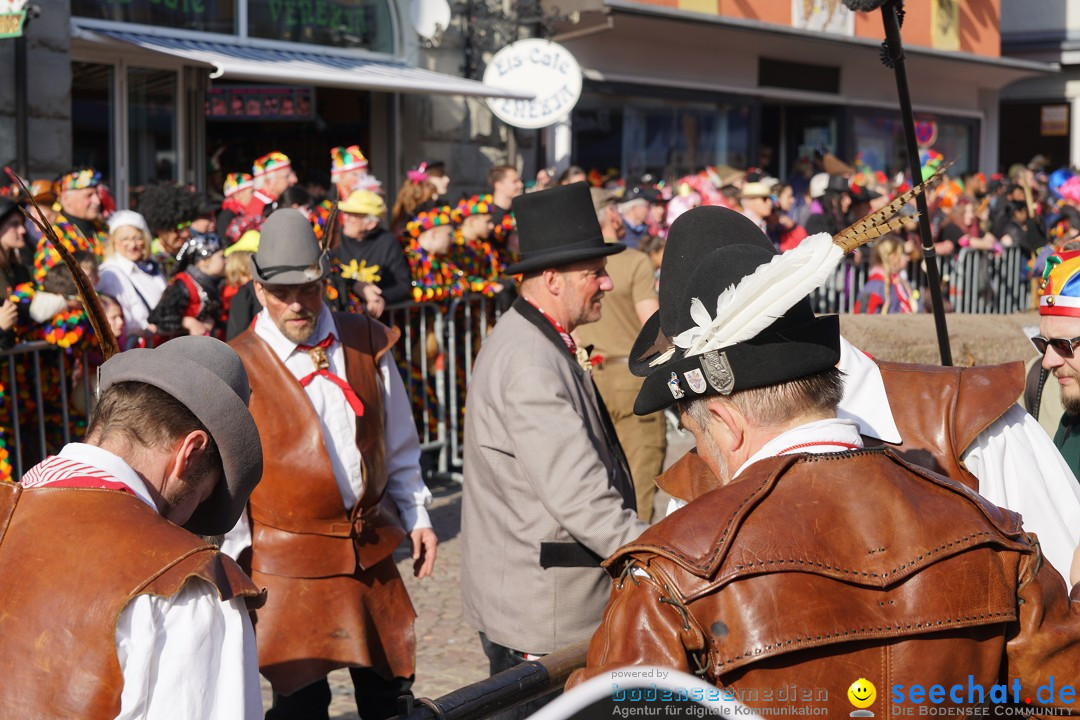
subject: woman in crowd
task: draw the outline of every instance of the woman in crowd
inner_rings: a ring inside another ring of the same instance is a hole
[[[1001,250],[1001,246],[992,234],[983,232],[977,219],[975,205],[970,198],[963,196],[942,205],[950,205],[945,210],[946,216],[939,229],[935,244],[936,253],[940,256],[948,256],[964,248],[976,250]]]
[[[98,291],[115,297],[123,310],[125,326],[128,336],[140,336],[149,340],[155,332],[148,319],[151,312],[158,304],[167,283],[157,263],[150,259],[150,231],[147,223],[141,214],[128,210],[114,212],[109,221],[110,232],[106,259],[99,269]]]
[[[871,254],[871,267],[869,276],[858,296],[853,312],[857,314],[913,313],[918,311],[916,299],[903,273],[908,261],[901,238],[891,235],[886,235],[875,242]]]
[[[10,299],[13,289],[20,285],[31,281],[31,272],[20,260],[20,253],[26,246],[25,236],[26,232],[22,215],[16,203],[9,198],[0,196],[0,290],[4,293],[3,302],[0,306],[0,349],[10,349],[17,341],[14,329],[19,320],[19,306]]]
[[[407,171],[406,178],[399,190],[391,212],[391,231],[400,235],[405,229],[405,224],[432,203],[437,194],[437,188],[432,182],[425,166],[421,164],[419,168]]]
[[[792,215],[795,207],[795,194],[791,186],[786,184],[778,184],[774,189],[773,194],[775,198],[772,215],[767,219],[768,233],[781,252],[794,248],[807,236],[806,230],[795,221]]]

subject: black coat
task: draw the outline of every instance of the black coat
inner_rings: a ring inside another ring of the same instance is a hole
[[[412,277],[407,259],[397,236],[379,226],[366,234],[359,240],[343,235],[341,241],[333,254],[342,265],[348,265],[354,260],[359,264],[362,260],[368,267],[377,266],[380,279],[374,283],[382,290],[383,300],[389,305],[411,300]]]

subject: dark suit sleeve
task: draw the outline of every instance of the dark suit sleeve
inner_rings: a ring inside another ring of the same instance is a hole
[[[249,281],[237,291],[230,306],[226,329],[226,339],[230,341],[245,331],[262,308],[255,295],[253,283]]]
[[[396,304],[409,301],[412,297],[411,289],[412,281],[412,274],[404,252],[391,252],[389,260],[383,269],[384,283],[388,277],[392,280],[382,288],[384,301],[388,304]]]

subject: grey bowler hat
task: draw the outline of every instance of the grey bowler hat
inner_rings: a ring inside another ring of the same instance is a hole
[[[250,388],[247,373],[237,353],[224,342],[205,336],[184,336],[164,343],[156,349],[133,349],[115,355],[101,366],[101,392],[105,391],[115,383],[131,381],[149,384],[173,396],[192,412],[207,429],[217,445],[222,462],[223,476],[208,499],[200,504],[184,527],[191,532],[202,535],[221,535],[231,530],[241,516],[251,493],[261,477],[263,464],[260,436],[248,407]]]
[[[329,259],[322,249],[310,221],[299,211],[291,208],[274,211],[262,226],[258,251],[251,257],[252,277],[258,282],[269,285],[300,285],[310,283],[326,276],[329,271]]]

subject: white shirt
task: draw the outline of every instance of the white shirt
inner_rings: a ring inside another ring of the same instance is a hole
[[[129,333],[146,329],[150,312],[158,303],[168,283],[162,274],[152,275],[143,271],[132,261],[115,253],[100,266],[97,291],[116,297],[123,310],[126,329]]]
[[[1044,555],[1063,577],[1068,577],[1074,552],[1080,541],[1080,485],[1050,438],[1034,418],[1015,403],[1005,414],[980,433],[960,458],[968,470],[979,479],[979,493],[994,504],[1022,514],[1025,530],[1038,535]],[[875,362],[841,336],[841,359],[837,366],[845,375],[843,396],[837,409],[837,417],[855,422],[860,434],[894,444],[902,442],[889,403],[880,369]],[[668,508],[668,514],[686,504],[673,499]]]
[[[263,717],[255,638],[243,597],[222,602],[215,587],[200,578],[193,578],[172,598],[140,594],[119,615],[115,636],[117,654],[123,677],[121,708],[116,720],[164,720],[178,718],[197,718],[209,720],[259,720]],[[98,468],[130,488],[137,497],[157,512],[157,508],[140,477],[123,459],[99,447],[73,442],[62,449],[58,456]]]
[[[426,509],[432,497],[422,479],[420,467],[420,447],[410,404],[403,381],[388,351],[378,362],[383,381],[383,416],[386,472],[388,479],[387,491],[397,506],[405,531],[432,526]],[[340,388],[325,377],[316,376],[304,389],[320,421],[324,441],[344,507],[350,511],[363,492],[360,452],[356,445],[356,416]],[[256,318],[254,332],[266,342],[291,373],[299,380],[316,369],[309,355],[281,333],[264,309]],[[330,311],[324,304],[308,344],[315,345],[330,333],[338,334]],[[344,351],[339,339],[335,339],[326,352],[330,372],[345,378]]]

